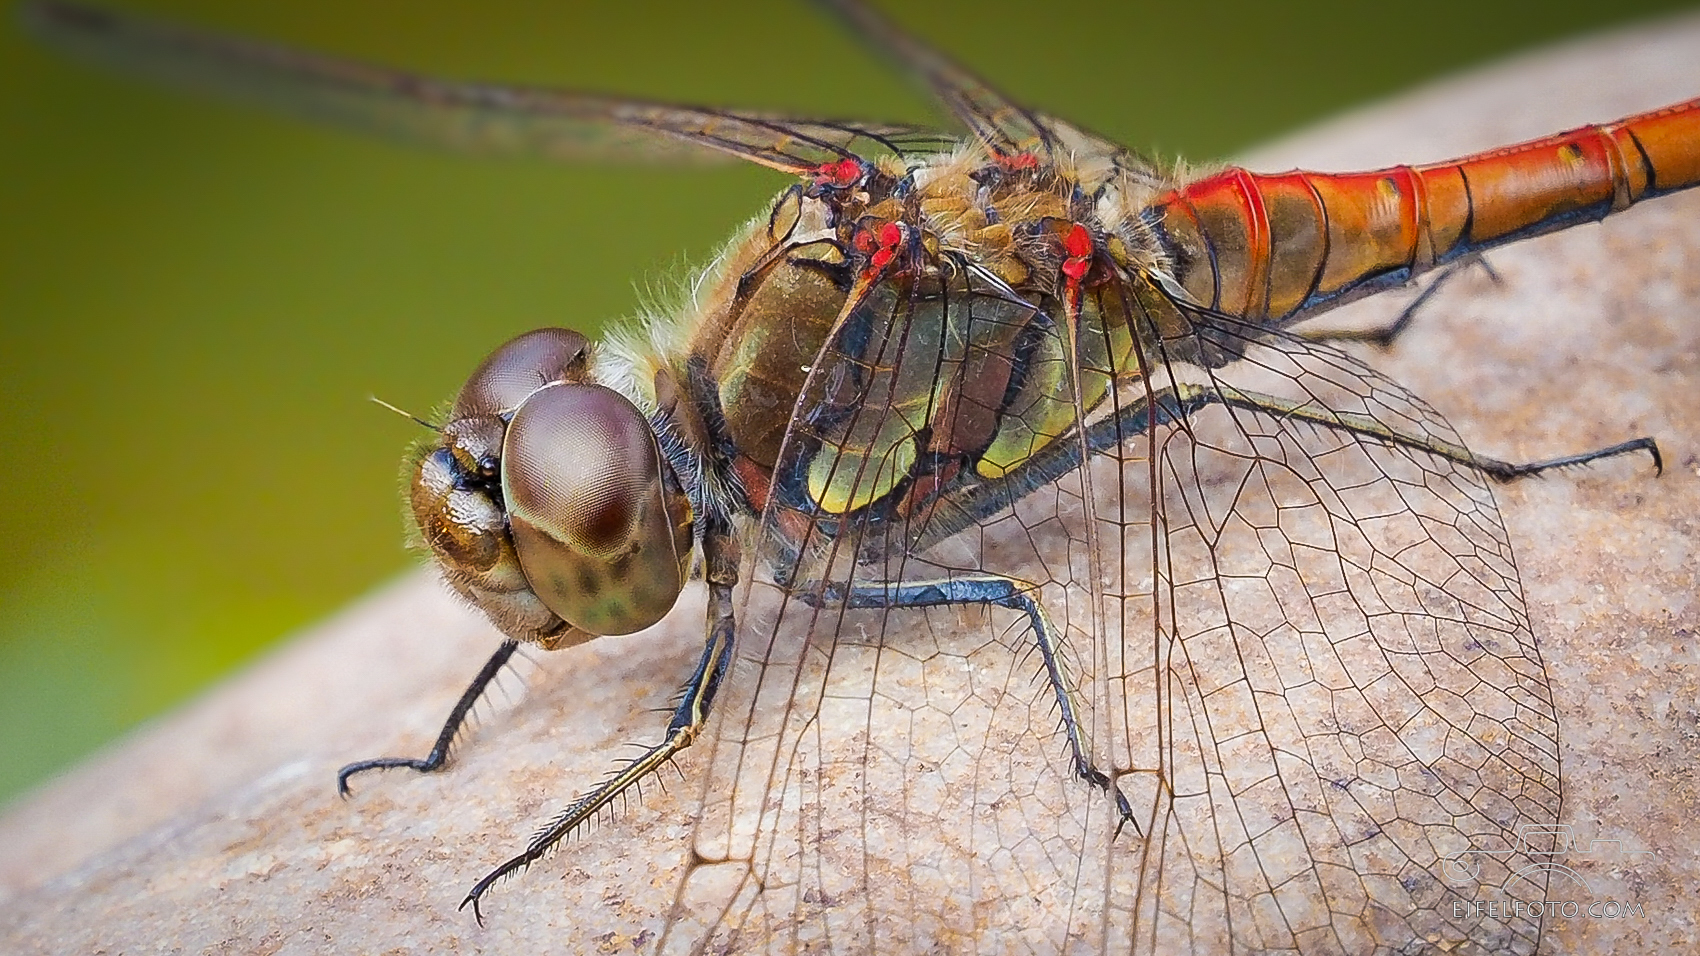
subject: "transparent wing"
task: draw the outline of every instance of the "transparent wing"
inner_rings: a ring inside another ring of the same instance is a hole
[[[38,2],[24,7],[24,21],[39,37],[71,53],[152,79],[263,106],[278,112],[461,152],[539,156],[557,159],[645,159],[701,161],[735,157],[791,173],[805,173],[827,162],[887,154],[909,155],[949,149],[954,139],[911,126],[820,121],[651,103],[572,92],[438,79],[244,39],[221,36],[75,4]]]
[[[1545,673],[1528,627],[1508,538],[1481,474],[1426,450],[1304,420],[1310,410],[1392,432],[1432,447],[1458,444],[1448,425],[1423,402],[1339,352],[1276,336],[1261,336],[1239,362],[1196,378],[1220,397],[1258,392],[1291,402],[1288,413],[1212,403],[1152,439],[1152,461],[1120,461],[1119,488],[1156,504],[1151,521],[1122,536],[1100,508],[1101,538],[1132,574],[1111,591],[1132,596],[1127,637],[1156,636],[1106,646],[1108,689],[1110,760],[1149,781],[1158,813],[1143,845],[1121,844],[1109,920],[1139,952],[1263,951],[1369,953],[1430,947],[1449,952],[1535,952],[1541,935],[1539,917],[1475,911],[1472,899],[1542,896],[1560,801],[1557,725]],[[1206,333],[1215,345],[1234,345],[1237,329],[1220,319]]]
[[[1123,173],[1139,179],[1159,179],[1151,165],[1122,146],[1057,117],[1022,106],[946,56],[895,26],[867,5],[856,0],[818,0],[874,50],[882,54],[915,77],[995,156],[1011,158],[1027,154],[1048,162],[1062,160],[1085,165],[1100,161]]]
[[[1527,627],[1509,544],[1487,487],[1466,464],[1373,435],[1369,424],[1421,442],[1457,442],[1433,409],[1343,354],[1285,338],[1244,338],[1226,321],[1125,363],[1122,390],[1059,433],[1055,405],[1023,401],[1010,376],[1061,383],[1049,396],[1072,408],[1073,380],[1091,400],[1090,362],[1073,376],[1065,335],[1047,315],[968,275],[943,294],[876,286],[821,351],[775,477],[853,510],[810,514],[798,499],[769,508],[764,541],[782,582],[750,582],[738,661],[723,696],[690,865],[664,949],[751,952],[1061,951],[1370,953],[1412,951],[1533,952],[1540,920],[1451,908],[1508,889],[1540,894],[1546,883],[1538,864],[1560,809],[1556,725],[1542,666]],[[941,433],[971,431],[990,394],[1031,429],[1030,470],[957,481],[958,493],[902,514],[857,504],[911,494]],[[1002,573],[1027,584],[1043,616],[1012,606],[848,607],[844,594],[979,581]],[[1087,762],[1113,779],[1133,812],[1124,824],[1112,793],[1079,773],[1062,717],[1074,714]],[[1169,359],[1208,347],[1244,356],[1215,372]],[[1328,409],[1356,429],[1320,425],[1302,410]],[[1088,447],[1103,448],[1084,469],[1063,467]],[[1288,403],[1232,404],[1251,393]]]
[[[694,848],[700,862],[689,872],[665,950],[904,952],[971,949],[982,910],[1001,907],[1037,949],[1059,946],[1067,923],[1050,919],[1047,908],[1074,891],[1083,848],[1110,842],[1085,840],[1085,828],[1106,823],[1105,803],[1067,774],[1045,698],[1036,694],[1023,627],[1007,612],[948,607],[888,611],[850,608],[825,592],[940,579],[977,568],[978,555],[956,547],[949,556],[908,554],[898,543],[924,534],[926,520],[878,513],[867,505],[897,491],[947,416],[952,384],[974,381],[1038,334],[1034,309],[991,284],[969,279],[942,295],[925,296],[896,282],[877,284],[820,351],[781,454],[763,540],[787,588],[759,578],[750,581],[738,659],[723,694]],[[836,501],[840,513],[814,512],[782,488],[789,475],[796,491]],[[1053,879],[1060,866],[1070,880],[1046,890],[1035,879]]]

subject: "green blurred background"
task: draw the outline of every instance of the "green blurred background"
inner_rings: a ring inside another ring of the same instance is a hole
[[[396,461],[417,429],[364,401],[369,394],[424,412],[451,394],[482,354],[513,333],[542,324],[595,325],[633,311],[645,290],[665,290],[785,182],[763,169],[560,167],[538,162],[476,160],[402,148],[150,88],[62,60],[29,44],[6,17],[0,24],[0,439],[9,466],[0,527],[0,800],[19,792],[414,563],[403,549]],[[1137,146],[1201,159],[1222,156],[1327,114],[1515,49],[1685,5],[1664,0],[1381,3],[1077,3],[1059,7],[981,0],[904,8],[899,19],[1022,98]],[[205,0],[133,0],[123,7],[432,72],[826,116],[926,120],[927,106],[815,12],[795,3],[630,3],[587,9],[548,0],[294,0],[236,5]]]

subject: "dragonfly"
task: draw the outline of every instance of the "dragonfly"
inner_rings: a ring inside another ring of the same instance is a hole
[[[1011,99],[868,9],[844,0],[827,5],[853,31],[923,82],[965,133],[896,124],[825,121],[429,78],[69,4],[34,4],[26,17],[51,42],[123,68],[310,117],[457,149],[576,158],[728,156],[794,178],[701,274],[672,314],[590,340],[572,329],[538,329],[500,346],[483,361],[410,459],[409,509],[446,585],[481,609],[505,638],[457,703],[427,757],[362,760],[340,770],[337,788],[374,769],[443,770],[470,711],[523,645],[557,650],[643,630],[701,597],[703,648],[657,741],[566,804],[526,846],[475,883],[463,902],[478,916],[491,888],[535,864],[684,752],[706,750],[689,862],[657,945],[662,951],[931,950],[997,945],[1149,952],[1537,951],[1539,915],[1453,909],[1486,887],[1543,899],[1562,792],[1556,714],[1491,485],[1625,454],[1660,455],[1650,437],[1534,463],[1506,462],[1468,450],[1436,410],[1352,356],[1350,335],[1306,332],[1303,324],[1347,302],[1434,275],[1415,305],[1494,246],[1602,217],[1700,181],[1700,100],[1444,163],[1343,174],[1183,173]]]

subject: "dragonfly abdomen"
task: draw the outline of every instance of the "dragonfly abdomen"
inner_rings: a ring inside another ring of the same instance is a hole
[[[1199,304],[1248,319],[1291,322],[1412,277],[1436,265],[1510,241],[1600,219],[1644,199],[1700,184],[1700,103],[1699,99],[1648,113],[1437,164],[1338,174],[1299,171],[1262,175],[1234,167],[1162,195],[1145,213],[1168,243],[1177,278]]]

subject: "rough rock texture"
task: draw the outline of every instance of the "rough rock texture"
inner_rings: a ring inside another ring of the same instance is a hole
[[[695,659],[698,634],[689,611],[645,636],[603,641],[541,659],[527,698],[488,717],[451,773],[424,779],[403,773],[362,780],[355,800],[338,801],[330,784],[336,767],[353,756],[424,750],[447,709],[495,641],[489,630],[420,574],[383,590],[172,716],[161,720],[15,805],[0,823],[0,949],[10,953],[534,951],[639,949],[682,864],[695,787],[670,782],[494,897],[501,916],[482,928],[454,909],[468,885],[633,742],[652,739],[662,720],[656,713]],[[1666,454],[1666,474],[1655,479],[1643,459],[1624,460],[1498,489],[1560,716],[1566,822],[1579,840],[1621,841],[1567,857],[1600,898],[1640,903],[1644,917],[1551,922],[1544,952],[1688,952],[1700,944],[1700,593],[1700,193],[1659,200],[1607,222],[1516,245],[1491,257],[1505,284],[1461,277],[1392,351],[1369,360],[1444,412],[1472,447],[1503,458],[1528,460],[1653,434]],[[1340,169],[1433,160],[1659,105],[1700,94],[1700,19],[1692,17],[1527,58],[1437,85],[1258,152],[1248,166]],[[1339,314],[1341,324],[1373,324],[1400,304],[1371,302]]]

